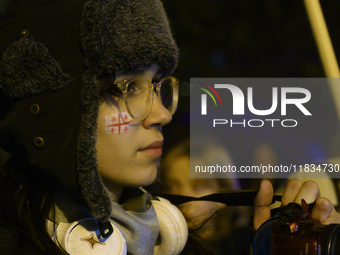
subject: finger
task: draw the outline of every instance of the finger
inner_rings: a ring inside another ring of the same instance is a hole
[[[254,211],[253,226],[256,231],[259,227],[260,227],[262,223],[271,218],[270,207],[270,205],[272,201],[274,192],[272,184],[267,180],[263,180],[261,183],[260,188],[255,198],[254,203]]]
[[[332,203],[326,198],[318,198],[316,201],[311,214],[313,219],[316,220],[321,221],[319,222],[323,224],[340,223],[340,215],[335,209]]]
[[[282,198],[282,205],[286,205],[294,201],[300,190],[302,186],[302,183],[298,180],[297,179],[293,179],[288,182],[285,188]]]
[[[313,203],[316,199],[320,197],[320,191],[318,186],[316,182],[310,180],[305,182],[304,182],[301,187],[301,188],[295,198],[294,202],[300,204],[301,206],[301,200],[303,199],[305,200],[307,204]]]

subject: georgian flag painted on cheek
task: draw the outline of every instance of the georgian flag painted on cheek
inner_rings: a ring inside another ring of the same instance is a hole
[[[132,122],[132,119],[128,113],[129,112],[124,112],[120,113],[115,113],[109,116],[106,116],[106,129],[108,133],[114,134],[118,134],[126,132],[130,130],[131,128],[129,124]]]

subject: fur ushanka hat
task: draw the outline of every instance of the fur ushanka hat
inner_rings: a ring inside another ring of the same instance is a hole
[[[166,15],[159,0],[58,0],[53,1],[35,0],[11,0],[6,2],[5,11],[1,14],[0,29],[0,52],[2,56],[0,66],[0,147],[14,156],[27,169],[34,169],[53,178],[72,195],[85,203],[95,218],[105,226],[111,213],[111,200],[98,172],[95,144],[96,140],[98,110],[100,102],[100,89],[97,84],[98,77],[109,74],[114,74],[118,71],[149,67],[155,63],[160,66],[164,74],[170,73],[177,65],[178,51],[170,30]]]

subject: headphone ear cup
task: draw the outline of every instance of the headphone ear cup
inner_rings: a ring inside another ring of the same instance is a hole
[[[79,221],[74,222],[71,224],[64,223],[60,223],[57,228],[54,238],[55,242],[63,248],[67,252],[71,255],[76,254],[102,254],[123,255],[127,255],[127,248],[125,239],[121,233],[111,220],[110,221],[113,228],[113,232],[108,238],[104,239],[101,238],[97,220],[92,218],[87,218]]]
[[[166,199],[159,197],[155,198],[159,200],[152,200],[152,203],[155,209],[159,224],[160,231],[159,236],[159,243],[155,247],[154,251],[154,255],[175,255],[180,253],[183,249],[187,241],[188,235],[188,227],[185,219],[183,215],[177,207],[173,205]]]

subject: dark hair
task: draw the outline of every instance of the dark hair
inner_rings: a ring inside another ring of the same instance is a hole
[[[19,159],[12,158],[0,169],[0,246],[1,254],[26,254],[25,252],[29,251],[29,254],[44,254],[59,255],[66,254],[53,241],[47,231],[46,226],[46,221],[48,216],[54,220],[55,216],[54,207],[53,191],[51,187],[51,182],[45,176],[35,169],[29,168],[30,167]]]
[[[191,255],[193,254],[198,255],[202,254],[207,255],[217,255],[207,244],[206,246],[206,241],[200,237],[200,236],[195,233],[191,232],[189,228],[189,234],[187,242],[182,252],[181,251],[181,255]]]

